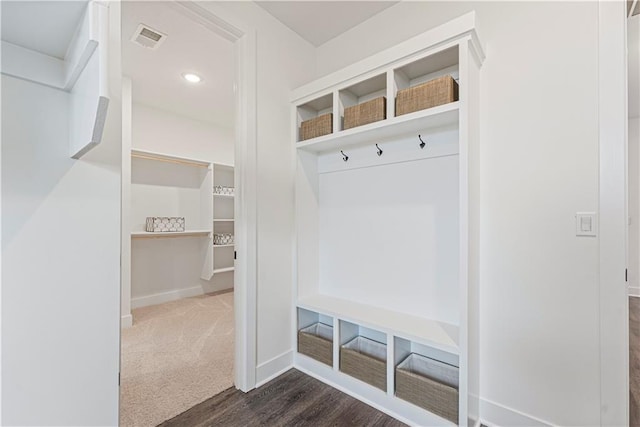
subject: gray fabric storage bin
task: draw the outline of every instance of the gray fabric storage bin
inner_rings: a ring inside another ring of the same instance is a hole
[[[298,331],[298,352],[306,355],[314,359],[331,366],[333,365],[333,327],[322,323],[316,323]]]
[[[358,336],[340,348],[340,371],[385,391],[387,383],[386,365],[387,345],[361,336]]]
[[[459,400],[458,396],[459,376],[457,367],[413,353],[412,353],[395,368],[395,393],[397,397],[421,407],[454,423],[458,423]]]

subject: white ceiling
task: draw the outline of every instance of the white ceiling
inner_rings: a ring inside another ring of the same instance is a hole
[[[70,42],[87,6],[88,0],[66,1],[8,1],[2,0],[1,5],[2,16],[1,23],[2,40],[57,58],[63,59]]]
[[[397,3],[397,1],[257,1],[256,3],[285,25],[315,46],[319,46],[363,22],[387,8]]]
[[[132,78],[134,102],[150,106],[198,120],[205,121],[223,127],[233,127],[234,113],[234,95],[233,90],[234,68],[234,55],[233,44],[200,25],[195,23],[171,7],[165,2],[127,2],[122,2],[123,73]],[[129,40],[140,23],[144,23],[154,29],[168,35],[165,42],[155,50],[144,48]],[[186,72],[195,72],[204,79],[200,84],[189,84],[180,76]]]

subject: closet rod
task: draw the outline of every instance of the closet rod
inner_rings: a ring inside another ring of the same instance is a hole
[[[136,158],[148,160],[158,161],[177,164],[192,166],[205,168],[209,168],[207,164],[205,164],[193,161],[174,159],[158,157],[150,155],[146,155],[138,153],[132,153],[131,156],[132,158]]]

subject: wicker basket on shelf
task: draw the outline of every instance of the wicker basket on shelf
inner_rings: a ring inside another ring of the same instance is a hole
[[[450,76],[445,76],[428,81],[425,83],[405,89],[399,90],[396,97],[396,116],[398,116],[425,109],[453,102],[458,100],[458,83]]]
[[[344,130],[386,119],[386,97],[379,97],[372,100],[353,106],[345,108],[344,113]]]
[[[327,113],[312,119],[301,122],[300,133],[300,141],[309,139],[325,135],[332,133],[333,129],[333,113]]]
[[[316,323],[298,331],[298,352],[330,366],[333,366],[333,327],[321,323]]]
[[[361,336],[358,336],[340,348],[340,371],[380,389],[386,391],[387,378],[386,369],[386,345]]]
[[[459,380],[457,367],[413,353],[396,367],[395,385],[397,397],[412,403],[457,424],[458,420],[458,388]]]

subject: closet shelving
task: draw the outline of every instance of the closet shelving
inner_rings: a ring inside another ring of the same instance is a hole
[[[235,199],[234,194],[221,194],[213,193],[213,233],[234,234],[235,230],[234,217],[234,209]],[[214,267],[213,274],[232,273],[234,270],[234,250],[235,244],[214,244]],[[214,188],[219,186],[226,187],[234,187],[234,170],[233,166],[217,163],[213,163],[213,182]]]
[[[333,367],[296,351],[293,364],[298,368],[365,401],[410,424],[427,425],[461,424],[478,418],[478,210],[479,72],[484,56],[475,28],[475,14],[471,12],[403,43],[295,90],[292,96],[292,144],[296,153],[296,272],[293,307],[294,343],[300,329],[311,326],[313,320],[333,327]],[[408,402],[396,396],[396,369],[411,353],[446,364],[456,373],[457,397],[448,403],[456,409],[454,415]],[[374,386],[341,371],[340,347],[359,334],[386,347],[386,386]],[[459,83],[459,99],[454,102],[399,116],[395,114],[396,92],[449,74]],[[366,125],[343,130],[344,108],[381,96],[386,96],[386,118]],[[333,114],[333,133],[300,142],[299,129],[301,122],[328,112]]]
[[[137,149],[131,149],[131,213],[132,227],[131,238],[136,239],[151,239],[197,238],[201,240],[200,245],[201,258],[203,261],[201,275],[202,279],[209,280],[213,275],[214,266],[213,241],[213,166],[211,162],[202,160]],[[178,216],[185,217],[185,232],[145,232],[145,223],[148,216]]]

